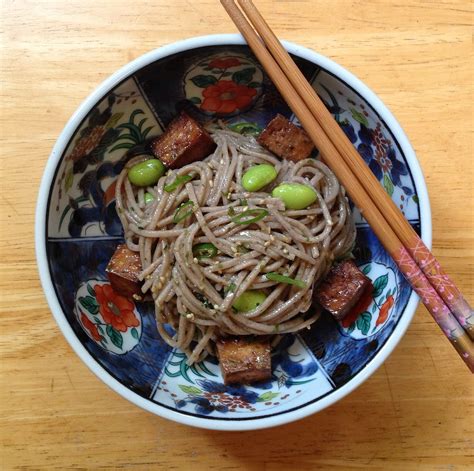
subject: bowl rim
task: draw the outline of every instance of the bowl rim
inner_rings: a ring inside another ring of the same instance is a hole
[[[46,250],[47,206],[50,188],[54,181],[55,172],[65,149],[77,128],[90,111],[92,107],[117,85],[140,69],[164,57],[188,50],[209,46],[236,45],[247,45],[241,34],[213,34],[186,39],[160,47],[145,54],[128,63],[101,83],[80,105],[71,117],[57,139],[45,167],[40,186],[35,218],[35,249],[41,283],[50,309],[60,329],[74,351],[93,373],[113,390],[126,399],[145,410],[161,417],[186,425],[208,429],[227,431],[241,431],[261,429],[281,425],[298,420],[313,414],[337,402],[358,387],[380,367],[392,352],[405,333],[414,315],[420,298],[413,291],[395,329],[375,356],[365,367],[345,384],[316,402],[292,411],[273,416],[243,421],[234,421],[197,417],[170,410],[140,396],[123,385],[109,374],[89,353],[81,343],[68,323],[57,299],[49,269]],[[432,237],[431,209],[426,184],[421,168],[414,151],[403,129],[389,110],[377,96],[358,78],[341,66],[326,57],[307,48],[288,41],[282,41],[285,48],[291,53],[319,65],[345,82],[364,98],[376,111],[393,134],[405,156],[412,174],[419,201],[421,236],[425,244],[431,249]]]

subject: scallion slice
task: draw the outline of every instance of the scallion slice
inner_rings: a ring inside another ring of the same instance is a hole
[[[217,255],[217,248],[211,243],[202,243],[194,245],[192,249],[194,257],[198,259],[211,258]]]
[[[261,208],[256,208],[254,209],[250,209],[237,214],[231,217],[232,222],[239,225],[246,225],[258,222],[270,213],[266,210]]]
[[[192,214],[193,212],[193,208],[194,204],[193,201],[187,201],[180,205],[176,210],[173,218],[173,222],[176,224],[182,221]]]
[[[176,189],[182,184],[186,183],[190,181],[194,178],[192,175],[178,175],[173,182],[169,184],[164,187],[164,190],[169,193],[174,191]]]
[[[275,272],[270,272],[265,275],[265,276],[268,280],[277,282],[282,283],[284,283],[296,286],[302,289],[306,287],[306,283],[301,280],[296,279],[283,275],[279,274]]]

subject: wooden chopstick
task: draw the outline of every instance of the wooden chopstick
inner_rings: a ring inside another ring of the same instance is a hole
[[[452,281],[392,200],[386,193],[375,176],[320,99],[317,94],[296,65],[254,5],[251,0],[238,0],[239,4],[273,56],[276,61],[308,107],[326,134],[330,138],[353,173],[364,187],[372,200],[377,206],[412,257],[416,262],[437,292],[450,309],[470,338],[474,341],[474,312],[459,290]]]
[[[233,0],[221,0],[222,4],[279,91],[318,148],[325,163],[331,168],[345,188],[349,195],[366,219],[385,248],[414,289],[421,297],[425,305],[452,344],[473,373],[474,371],[474,350],[472,341],[437,293],[405,248],[400,240],[365,190],[341,156],[338,150],[322,128],[280,67],[263,43],[263,38],[259,37],[242,13],[237,7]]]

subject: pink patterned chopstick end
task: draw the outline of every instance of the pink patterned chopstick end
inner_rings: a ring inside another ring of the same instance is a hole
[[[394,257],[394,260],[405,277],[419,296],[426,307],[435,320],[472,372],[474,372],[474,355],[472,342],[464,330],[453,315],[448,307],[443,301],[405,248],[402,245]]]
[[[474,311],[465,299],[462,294],[450,278],[444,271],[439,263],[430,251],[419,237],[414,237],[411,245],[407,248],[414,260],[416,260],[422,270],[441,298],[442,298],[463,328],[467,332],[471,339],[474,339]]]

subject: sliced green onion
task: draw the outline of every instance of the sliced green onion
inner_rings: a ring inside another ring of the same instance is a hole
[[[204,306],[205,307],[209,309],[213,309],[213,305],[212,304],[205,296],[198,292],[197,292],[193,294],[195,295],[195,296]]]
[[[235,211],[234,207],[230,206],[232,207],[229,207],[227,213],[229,217],[231,217],[235,215]]]
[[[239,205],[242,206],[248,206],[248,202],[247,199],[243,198],[245,199],[239,199]]]
[[[267,210],[259,208],[251,209],[247,210],[235,215],[235,216],[231,217],[232,222],[239,225],[246,225],[258,222],[259,221],[269,214]],[[247,218],[252,217],[249,219]]]
[[[257,136],[261,133],[262,129],[257,123],[249,122],[240,122],[242,123],[238,123],[230,125],[229,128],[235,132],[245,135],[250,135]]]
[[[229,285],[224,288],[224,296],[225,296],[229,293],[234,293],[237,287],[235,283],[230,283]]]
[[[192,249],[193,253],[194,256],[198,259],[211,258],[217,255],[217,248],[211,243],[199,243],[201,244],[194,245]]]
[[[155,198],[154,197],[151,193],[147,192],[144,195],[144,200],[145,204],[148,204],[154,201]]]
[[[296,279],[276,273],[277,272],[270,272],[265,275],[265,276],[268,280],[277,282],[282,283],[284,283],[296,286],[302,289],[306,287],[306,283],[301,280]]]
[[[193,213],[193,209],[194,203],[191,201],[187,201],[179,206],[176,210],[173,218],[173,222],[176,224],[180,222],[185,219]]]
[[[167,192],[171,192],[178,188],[180,185],[186,183],[190,181],[195,177],[191,175],[178,175],[173,182],[165,186],[164,189]]]
[[[245,254],[246,253],[250,252],[250,250],[246,247],[242,245],[241,246],[237,246],[237,253]]]

